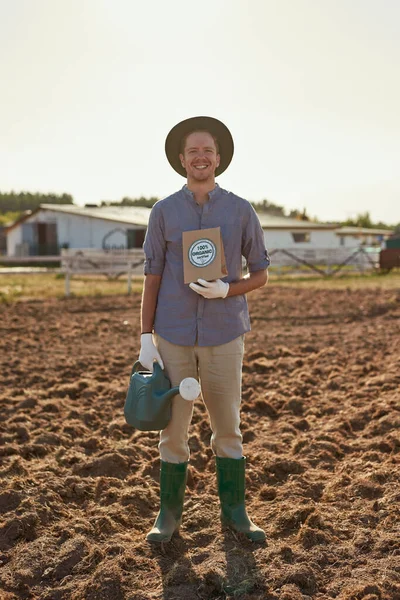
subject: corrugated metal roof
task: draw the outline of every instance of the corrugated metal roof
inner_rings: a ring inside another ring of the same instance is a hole
[[[368,228],[353,226],[344,226],[336,229],[336,233],[340,235],[351,235],[355,236],[360,235],[385,235],[390,236],[393,232],[393,230],[373,228]]]
[[[151,209],[146,207],[107,206],[100,206],[95,208],[72,205],[48,204],[40,204],[41,209],[88,217],[115,221],[133,224],[147,226]]]
[[[266,229],[300,229],[304,231],[315,230],[315,229],[330,230],[337,228],[337,224],[324,224],[316,222],[306,221],[295,219],[293,218],[277,216],[266,213],[257,213],[262,227]]]
[[[69,214],[133,224],[147,226],[151,209],[146,207],[109,206],[87,207],[68,204],[63,205],[59,204],[41,204],[39,209],[48,210]],[[258,213],[261,225],[265,229],[280,229],[293,230],[293,229],[305,231],[320,229],[332,230],[336,228],[337,224],[324,224],[271,215],[267,213]]]

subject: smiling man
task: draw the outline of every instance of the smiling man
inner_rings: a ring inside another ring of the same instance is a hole
[[[186,171],[188,181],[192,184],[195,182],[205,182],[210,181],[211,185],[215,175],[215,169],[219,166],[220,158],[218,144],[217,140],[209,133],[205,131],[194,132],[185,137],[182,142],[180,157],[182,165]]]
[[[250,330],[246,293],[266,285],[269,259],[265,246],[263,232],[256,214],[249,202],[219,187],[215,180],[231,163],[234,148],[233,139],[227,127],[219,120],[209,117],[194,117],[178,123],[167,135],[165,147],[167,158],[175,171],[187,179],[181,190],[155,204],[151,213],[144,245],[145,257],[145,278],[141,314],[142,333],[139,360],[144,367],[153,370],[153,360],[159,361],[174,387],[185,377],[200,378],[202,397],[209,415],[212,433],[211,445],[215,458],[222,524],[244,534],[253,541],[265,541],[265,533],[249,519],[245,506],[245,466],[240,429],[241,382],[244,347],[244,334]],[[160,491],[160,510],[154,525],[146,539],[151,542],[169,541],[181,522],[188,464],[190,456],[188,440],[194,404],[177,395],[172,401],[172,415],[169,424],[160,434],[159,448],[161,460]],[[182,233],[188,231],[220,227],[228,275],[214,281],[199,279],[197,283],[184,285]],[[248,274],[242,277],[242,257],[246,258]]]

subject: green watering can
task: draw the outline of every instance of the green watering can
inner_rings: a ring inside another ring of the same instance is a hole
[[[192,401],[196,399],[200,392],[200,386],[196,379],[190,377],[183,379],[179,386],[171,387],[171,383],[158,362],[153,363],[153,372],[140,370],[142,366],[138,360],[133,366],[124,407],[125,420],[128,424],[142,431],[158,431],[164,429],[168,424],[171,417],[171,399],[179,393],[185,400]]]

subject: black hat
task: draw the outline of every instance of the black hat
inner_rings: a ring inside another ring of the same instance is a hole
[[[187,119],[179,123],[173,127],[167,136],[165,144],[165,151],[170,164],[176,172],[185,177],[187,176],[186,171],[182,165],[179,156],[181,152],[181,144],[184,137],[195,131],[207,131],[217,139],[219,148],[220,159],[220,163],[215,172],[216,177],[226,170],[232,160],[234,149],[234,145],[232,136],[228,128],[220,121],[211,117],[199,116]]]

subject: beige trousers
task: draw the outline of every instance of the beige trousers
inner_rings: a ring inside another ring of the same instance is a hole
[[[216,456],[238,459],[242,457],[242,436],[240,432],[240,414],[242,365],[244,349],[244,335],[239,337],[228,343],[216,346],[183,346],[173,344],[155,334],[155,341],[163,361],[165,371],[173,386],[177,385],[186,377],[194,377],[200,381],[202,397],[208,411],[212,433],[211,438],[211,448]],[[194,403],[185,400],[178,394],[172,399],[172,415],[168,426],[160,432],[159,448],[161,460],[173,463],[188,462],[190,455],[188,441]]]

